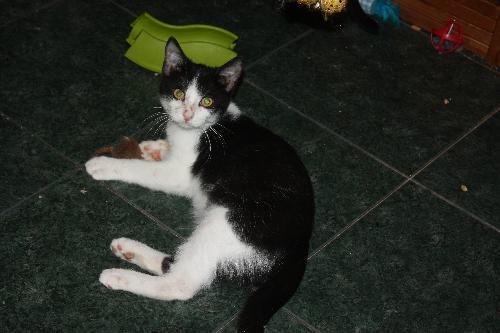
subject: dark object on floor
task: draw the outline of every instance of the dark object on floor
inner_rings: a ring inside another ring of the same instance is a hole
[[[124,136],[120,138],[118,145],[105,147],[98,149],[95,153],[96,156],[109,155],[109,153],[112,157],[120,159],[143,159],[141,150],[137,141],[132,138],[126,137],[128,136]]]
[[[378,33],[378,23],[365,13],[357,0],[353,0],[348,2],[346,10],[342,12],[329,16],[327,20],[326,20],[321,12],[317,11],[309,10],[295,2],[283,1],[279,1],[279,7],[283,15],[291,22],[298,22],[306,24],[316,29],[327,30],[340,30],[346,23],[348,19],[349,19],[355,22],[365,31],[369,33],[376,34]]]

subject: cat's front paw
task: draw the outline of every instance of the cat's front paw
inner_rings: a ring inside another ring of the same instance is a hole
[[[115,159],[103,156],[95,157],[89,160],[85,165],[87,173],[97,180],[115,180],[119,179],[120,173],[118,166],[117,160]]]
[[[160,161],[164,159],[168,150],[169,150],[169,145],[167,141],[161,139],[154,141],[144,141],[139,144],[139,146],[142,152],[142,156],[144,160],[155,161]]]

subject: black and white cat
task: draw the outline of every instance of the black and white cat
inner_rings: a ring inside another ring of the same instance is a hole
[[[167,43],[160,90],[160,101],[169,119],[166,130],[170,149],[163,161],[130,160],[96,157],[86,163],[86,171],[96,180],[118,180],[191,198],[194,212],[196,227],[192,234],[177,250],[173,258],[134,240],[122,238],[112,240],[111,249],[116,255],[137,265],[155,275],[120,269],[105,269],[98,280],[113,290],[123,290],[148,297],[163,300],[188,300],[202,289],[209,286],[216,276],[225,276],[251,282],[255,285],[239,317],[238,332],[263,332],[264,326],[278,309],[286,303],[296,290],[304,274],[314,217],[314,200],[312,186],[307,172],[293,148],[276,135],[245,117],[231,100],[242,75],[242,65],[238,57],[220,68],[211,68],[193,63],[186,58],[176,40],[171,38]]]

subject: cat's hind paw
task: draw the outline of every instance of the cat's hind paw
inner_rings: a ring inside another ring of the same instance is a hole
[[[113,253],[118,257],[125,260],[132,262],[136,256],[136,252],[137,246],[139,242],[126,238],[120,238],[118,239],[114,239],[111,243],[110,248]]]
[[[161,139],[154,141],[144,141],[139,144],[139,146],[142,152],[142,156],[144,160],[153,161],[160,161],[164,159],[169,149],[169,145],[167,141]]]
[[[118,257],[134,264],[156,275],[162,275],[168,269],[168,265],[172,262],[171,257],[144,244],[138,241],[123,237],[121,238],[115,239],[111,242],[110,247],[111,251]]]

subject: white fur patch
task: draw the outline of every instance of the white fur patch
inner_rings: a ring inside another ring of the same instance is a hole
[[[232,119],[234,119],[241,115],[241,112],[237,105],[232,102],[231,102],[228,107],[226,112],[232,116]]]
[[[235,267],[243,270],[237,273],[247,273],[258,270],[260,271],[267,270],[271,265],[271,260],[264,255],[257,252],[254,248],[240,240],[232,228],[227,219],[228,208],[219,206],[209,206],[199,218],[197,227],[186,243],[180,246],[176,255],[174,264],[169,268],[172,275],[189,276],[194,285],[198,284],[200,288],[210,285],[216,274],[218,268],[233,275]]]

